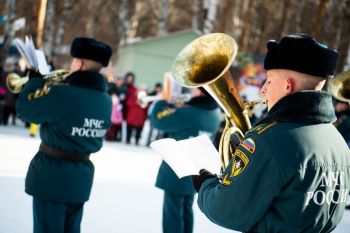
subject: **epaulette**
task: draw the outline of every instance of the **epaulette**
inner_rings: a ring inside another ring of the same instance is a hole
[[[49,93],[50,89],[50,87],[49,87],[45,85],[41,88],[36,89],[34,92],[29,93],[27,97],[29,101],[32,100],[45,96]]]
[[[266,123],[265,123],[258,125],[255,127],[249,130],[250,133],[254,133],[260,135],[262,134],[273,126],[279,123],[276,121],[272,121],[274,122]]]
[[[70,86],[70,84],[69,83],[59,82],[55,82],[49,85],[54,86]]]
[[[157,113],[156,116],[157,120],[161,120],[163,118],[173,114],[174,112],[175,114],[175,109],[171,108],[168,108],[164,110]]]
[[[28,94],[28,100],[31,100],[39,98],[47,95],[52,87],[57,86],[69,86],[69,84],[67,83],[58,82],[54,82],[49,84],[45,84],[41,89],[38,89],[33,92]]]

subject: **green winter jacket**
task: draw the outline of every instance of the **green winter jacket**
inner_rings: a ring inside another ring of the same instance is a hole
[[[253,129],[246,133],[245,138],[236,149],[233,158],[224,172],[222,182],[214,178],[209,179],[204,182],[199,192],[198,205],[205,215],[212,221],[221,226],[238,231],[249,232],[270,233],[331,232],[341,220],[349,191],[350,185],[350,155],[349,150],[343,138],[332,124],[336,119],[330,94],[323,91],[302,91],[284,97],[271,109],[266,117],[257,123]]]
[[[43,88],[44,82],[41,78],[31,78],[20,94],[16,104],[16,108],[20,116],[30,122],[40,124],[40,136],[42,143],[61,151],[79,154],[87,154],[94,153],[100,150],[106,131],[110,124],[111,108],[112,104],[110,98],[106,92],[106,83],[104,77],[99,73],[88,71],[81,71],[70,74],[63,82],[51,86],[47,93],[43,92],[35,97],[34,92]],[[91,161],[79,161],[65,160],[48,156],[39,151],[31,161],[27,174],[25,184],[25,191],[29,194],[44,200],[71,203],[80,203],[88,201],[92,185],[94,173],[94,167]]]

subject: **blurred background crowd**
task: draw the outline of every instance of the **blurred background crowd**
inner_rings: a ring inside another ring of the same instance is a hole
[[[116,142],[136,145],[147,146],[153,141],[167,136],[165,133],[153,128],[149,123],[148,116],[149,109],[153,102],[163,99],[164,84],[169,89],[176,101],[171,104],[184,105],[189,98],[184,98],[190,91],[189,89],[182,87],[175,83],[169,72],[164,72],[164,76],[150,88],[144,83],[136,83],[137,78],[134,72],[127,72],[124,76],[111,78],[108,68],[104,73],[108,84],[108,94],[111,96],[113,105],[111,119],[112,123],[106,135],[105,140],[112,142]],[[11,93],[6,84],[6,79],[8,74],[15,73],[24,78],[27,72],[25,68],[20,66],[21,58],[14,56],[8,56],[1,66],[0,83],[0,117],[2,126],[15,125],[28,128],[28,135],[35,137],[39,126],[23,121],[16,113],[15,104],[18,94]],[[249,63],[242,69],[231,65],[230,72],[234,74],[239,74],[239,78],[237,79],[236,86],[243,101],[247,102],[261,99],[260,92],[260,88],[265,80],[265,74],[261,64]],[[334,105],[338,119],[335,123],[340,132],[350,146],[350,112],[349,103],[340,101],[334,99]],[[249,112],[249,116],[253,125],[266,111],[265,105],[255,105]],[[217,133],[215,144],[217,144],[224,126],[224,112],[221,126]],[[53,69],[53,64],[50,65],[51,69]],[[178,97],[180,92],[181,98]]]
[[[350,44],[350,0],[315,0],[296,2],[289,0],[251,0],[247,1],[233,0],[118,0],[93,0],[89,1],[75,0],[0,0],[0,64],[1,68],[0,85],[0,113],[2,125],[17,124],[22,120],[17,118],[14,106],[16,95],[8,91],[6,85],[6,75],[13,72],[22,77],[26,76],[26,67],[13,43],[16,38],[23,39],[26,34],[32,36],[35,46],[44,52],[51,70],[68,69],[69,61],[69,46],[73,38],[78,35],[92,37],[106,42],[113,48],[113,56],[110,65],[102,71],[109,84],[108,92],[112,97],[114,105],[111,118],[112,123],[105,140],[148,145],[153,139],[165,136],[149,126],[147,112],[152,102],[158,100],[163,87],[164,76],[171,68],[174,58],[185,45],[204,34],[215,32],[223,32],[233,37],[238,45],[238,54],[231,67],[230,72],[235,81],[239,93],[244,101],[260,100],[259,89],[266,78],[261,63],[266,49],[265,44],[267,40],[296,32],[307,33],[340,52],[340,57],[337,73],[350,68],[349,52]],[[337,126],[345,138],[349,142],[349,104],[333,100],[338,116]],[[265,106],[257,105],[249,112],[253,124],[264,112]],[[26,123],[32,137],[36,134],[37,126]],[[143,134],[145,139],[140,141]]]

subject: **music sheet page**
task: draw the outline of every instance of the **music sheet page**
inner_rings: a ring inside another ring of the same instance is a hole
[[[155,141],[151,143],[150,147],[157,152],[164,161],[169,165],[179,178],[192,175],[198,175],[201,169],[205,169],[215,174],[219,174],[221,165],[218,151],[216,149],[207,135],[205,134],[189,139],[176,141],[176,140],[169,138],[162,139]]]

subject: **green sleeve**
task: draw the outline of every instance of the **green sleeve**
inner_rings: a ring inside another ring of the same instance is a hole
[[[158,129],[169,133],[180,132],[184,130],[192,127],[195,119],[189,119],[196,116],[191,107],[185,106],[177,108],[177,107],[171,105],[164,101],[157,101],[150,107],[149,116],[150,121],[152,126]]]
[[[200,190],[198,198],[198,203],[199,207],[202,211],[210,220],[219,225],[231,229],[241,231],[248,231],[265,215],[273,200],[278,194],[281,187],[280,177],[276,177],[276,174],[280,174],[277,166],[269,154],[273,152],[261,141],[255,141],[255,151],[252,153],[242,147],[242,143],[236,149],[235,155],[229,164],[223,175],[226,179],[226,184],[220,182],[216,179],[209,179],[204,182]]]
[[[57,107],[60,107],[60,102],[59,98],[55,94],[54,87],[47,93],[43,93],[35,97],[34,94],[37,90],[41,91],[45,83],[42,79],[38,78],[34,78],[29,80],[27,84],[25,85],[18,98],[16,104],[16,110],[20,116],[24,118],[26,121],[34,123],[39,124],[51,121],[57,119]]]

